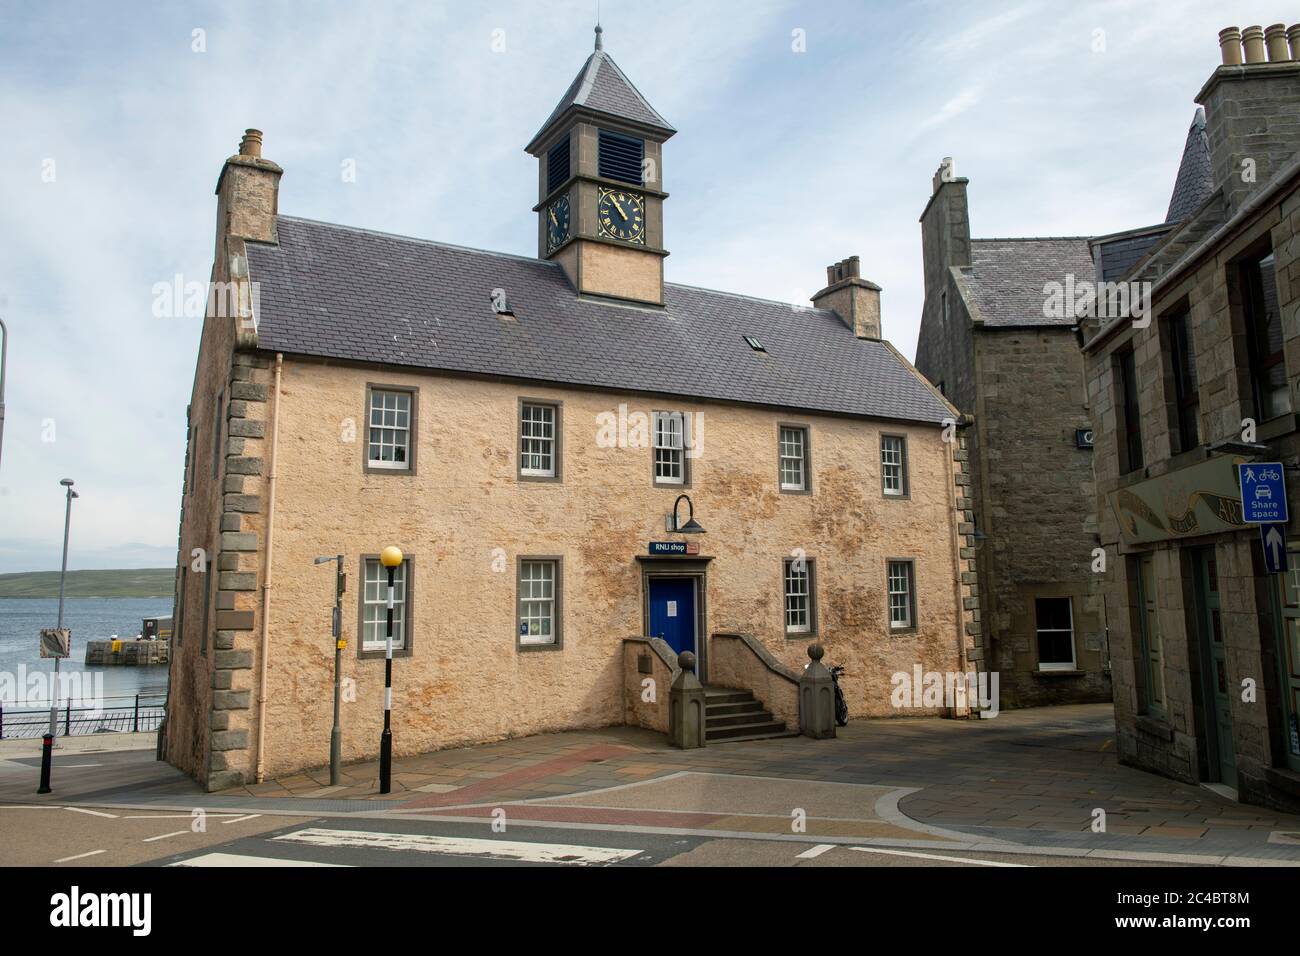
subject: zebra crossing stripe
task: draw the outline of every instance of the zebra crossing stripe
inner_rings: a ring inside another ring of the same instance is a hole
[[[171,866],[188,867],[346,867],[346,864],[337,864],[235,854],[219,852],[212,852],[171,864]]]
[[[599,865],[621,862],[640,854],[641,850],[499,840],[322,828],[308,828],[279,836],[272,839],[324,847],[376,848],[399,851],[411,851],[523,862]]]

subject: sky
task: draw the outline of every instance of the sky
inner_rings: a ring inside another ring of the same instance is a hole
[[[0,2],[0,110],[7,144],[0,152],[0,315],[10,332],[0,477],[0,573],[59,568],[64,512],[62,477],[76,480],[70,568],[170,566],[175,561],[185,434],[200,320],[156,314],[157,285],[207,281],[214,247],[216,177],[247,126],[264,130],[264,155],[283,166],[281,213],[494,250],[535,256],[536,161],[522,151],[591,52],[597,0],[454,2]],[[860,255],[862,274],[882,286],[883,335],[913,357],[923,296],[919,223],[934,171],[946,155],[969,181],[972,234],[979,237],[1097,235],[1163,221],[1197,92],[1218,63],[1217,32],[1225,26],[1275,22],[1290,12],[1277,2],[955,2],[602,0],[605,49],[677,132],[664,152],[666,280],[802,304],[824,284],[827,264]]]

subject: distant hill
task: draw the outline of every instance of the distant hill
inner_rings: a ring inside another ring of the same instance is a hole
[[[65,597],[120,597],[131,598],[172,597],[174,590],[175,570],[166,568],[147,569],[83,570],[68,572],[65,585]],[[60,572],[56,571],[0,574],[0,598],[58,598]]]

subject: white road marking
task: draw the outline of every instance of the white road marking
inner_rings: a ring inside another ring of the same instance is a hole
[[[928,859],[985,866],[1018,868],[1027,867],[1032,865],[995,861],[990,861],[961,857],[887,849],[853,846],[848,849],[866,853],[890,855]]]
[[[72,769],[89,768],[99,767],[104,765],[97,763],[91,763],[89,764],[60,764],[59,767],[60,770]]]
[[[125,815],[121,819],[193,819],[193,813],[178,813],[176,814],[157,814]],[[206,816],[214,818],[220,818],[228,816],[236,816],[233,814],[206,813]],[[241,815],[238,819],[245,819]],[[231,819],[224,822],[233,822]]]
[[[433,836],[429,835],[318,828],[308,828],[303,830],[278,836],[272,839],[331,847],[363,847],[481,857],[511,861],[597,865],[618,862],[639,855],[642,851],[615,848]]]
[[[257,818],[261,816],[261,814],[246,814],[248,815],[239,816],[232,819],[224,820],[223,823],[227,824],[234,823]]]
[[[175,867],[346,867],[349,865],[263,857],[215,852],[170,864]]]
[[[25,810],[46,809],[65,809],[60,805],[46,804],[48,805],[10,805],[0,806],[0,809]]]
[[[116,819],[119,815],[78,807],[69,806],[64,808],[70,811],[106,818]]]
[[[142,842],[148,843],[180,835],[188,834],[193,831],[187,830],[181,830],[144,839]]]
[[[104,853],[107,851],[100,848],[100,850],[91,851],[84,853],[55,860],[54,863],[62,863],[80,859]]]
[[[812,859],[818,857],[836,846],[829,844],[822,844],[810,848],[798,854],[796,859]]]

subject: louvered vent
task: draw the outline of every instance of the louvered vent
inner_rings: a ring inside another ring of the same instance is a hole
[[[644,140],[601,129],[599,133],[599,176],[639,186],[643,185],[642,174],[642,166],[644,155]]]
[[[567,136],[549,150],[547,162],[547,190],[548,196],[570,178],[570,140]]]

